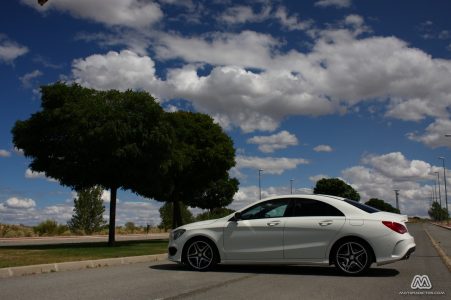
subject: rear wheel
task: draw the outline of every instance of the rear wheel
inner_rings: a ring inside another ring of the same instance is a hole
[[[341,243],[336,249],[337,249],[334,255],[334,263],[337,269],[341,272],[347,275],[358,275],[364,273],[369,268],[372,263],[372,258],[371,253],[366,244],[359,241],[353,240],[349,240]]]
[[[199,271],[205,271],[210,269],[216,265],[218,258],[213,244],[209,241],[205,239],[197,239],[190,242],[187,246],[185,254],[185,262],[191,269]]]

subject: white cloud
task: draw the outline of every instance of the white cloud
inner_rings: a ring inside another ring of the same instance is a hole
[[[334,6],[338,8],[342,8],[351,6],[352,0],[320,0],[316,2],[315,1],[315,6],[325,7]]]
[[[388,154],[380,155],[368,155],[362,158],[362,162],[370,166],[375,170],[384,175],[393,179],[402,180],[421,179],[425,179],[430,178],[430,174],[434,171],[433,166],[426,162],[419,160],[407,160],[404,155],[400,152],[393,152]]]
[[[27,73],[20,77],[19,78],[25,88],[29,88],[32,86],[33,82],[34,79],[43,75],[43,73],[39,70],[34,70],[34,71]]]
[[[26,198],[22,198],[12,197],[8,199],[3,203],[5,207],[15,209],[27,209],[34,208],[36,205],[35,201],[32,199]]]
[[[300,158],[291,158],[281,157],[277,158],[273,157],[264,157],[242,156],[241,155],[236,157],[236,166],[235,168],[239,170],[245,168],[259,169],[263,169],[263,172],[269,174],[274,174],[281,175],[285,170],[295,169],[298,165],[303,164],[309,164],[308,160]]]
[[[193,63],[201,62],[216,65],[236,65],[250,67],[258,67],[266,64],[271,56],[271,49],[277,47],[281,42],[269,35],[250,31],[244,31],[237,34],[231,33],[217,32],[211,33],[197,37],[184,37],[172,34],[160,34],[159,39],[159,43],[155,48],[158,59],[173,59],[180,58],[188,62]],[[196,48],[196,52],[191,50]]]
[[[112,89],[124,90],[131,89],[144,89],[150,91],[154,91],[159,89],[159,84],[158,80],[155,76],[155,65],[152,59],[147,56],[141,56],[129,50],[124,50],[120,52],[111,51],[104,55],[96,54],[89,56],[84,59],[77,59],[73,61],[72,68],[72,75],[76,82],[84,86],[103,90]]]
[[[310,175],[309,179],[312,183],[316,184],[316,182],[324,178],[328,179],[329,177],[330,179],[330,176],[321,174],[317,174],[319,175],[311,176]]]
[[[322,96],[309,93],[309,89],[302,77],[287,71],[267,71],[257,74],[239,67],[215,67],[208,76],[198,76],[196,68],[188,67],[169,71],[167,82],[171,87],[172,97],[190,99],[198,110],[211,114],[223,127],[239,126],[245,132],[251,132],[258,129],[272,131],[277,128],[281,119],[288,114],[297,115],[322,115],[335,111],[334,104]]]
[[[282,26],[283,27],[291,31],[298,30],[305,30],[311,27],[312,23],[312,20],[300,21],[297,15],[293,15],[289,16],[287,12],[285,7],[280,7],[275,11],[275,16],[279,21]]]
[[[451,148],[451,137],[446,137],[445,134],[451,134],[451,120],[447,119],[438,119],[432,123],[426,128],[424,133],[420,134],[418,133],[412,132],[407,135],[409,139],[420,142],[432,148],[435,148],[443,146]]]
[[[148,222],[154,226],[158,226],[161,221],[159,209],[164,203],[151,200],[145,201],[125,201],[118,204],[117,209],[117,218],[116,220],[118,224],[122,225],[128,222],[133,222],[139,226],[145,226]]]
[[[449,118],[447,108],[451,103],[451,60],[437,59],[395,37],[374,36],[361,38],[360,33],[368,30],[361,15],[349,15],[338,25],[338,29],[329,29],[316,32],[310,53],[302,53],[292,49],[286,52],[280,51],[284,43],[271,35],[248,31],[233,33],[210,33],[199,36],[186,37],[171,33],[158,33],[152,46],[158,60],[181,59],[185,64],[179,68],[168,69],[165,81],[156,78],[154,62],[150,57],[126,50],[102,55],[98,54],[74,61],[72,73],[76,82],[95,88],[144,89],[164,100],[177,98],[191,101],[196,110],[210,114],[225,128],[239,127],[243,132],[251,132],[256,130],[275,131],[286,116],[295,115],[317,116],[355,111],[362,102],[376,102],[386,107],[385,116],[399,119],[417,121],[428,117],[445,120]],[[212,65],[211,71],[205,73],[204,64]]]
[[[319,145],[313,148],[313,150],[317,152],[332,152],[333,150],[333,148],[331,146],[327,145]]]
[[[17,43],[9,39],[3,34],[0,33],[0,62],[8,63],[12,63],[16,58],[25,54],[29,51],[27,47],[20,45]]]
[[[232,24],[241,24],[255,22],[261,22],[268,19],[271,11],[271,7],[267,6],[262,8],[260,12],[255,12],[252,7],[243,5],[237,5],[229,7],[219,16],[219,20],[225,23]]]
[[[111,199],[111,191],[109,190],[103,190],[101,197],[101,199],[103,202],[104,203],[110,203]],[[120,203],[121,202],[119,198],[116,195],[116,203]]]
[[[23,3],[32,7],[40,12],[44,13],[48,11],[55,10],[66,12],[77,18],[81,18],[95,21],[108,26],[122,26],[134,28],[146,28],[161,20],[163,14],[158,3],[151,1],[129,0],[76,0],[78,1],[66,0],[50,1],[41,7],[35,0],[21,0]]]
[[[5,157],[3,158],[10,157],[11,155],[11,153],[9,151],[2,149],[0,149],[0,157]]]
[[[295,135],[288,132],[284,130],[276,134],[268,136],[255,136],[247,140],[247,143],[260,145],[257,148],[261,151],[265,153],[271,153],[279,149],[284,149],[289,146],[293,146],[298,145],[298,140]]]
[[[25,172],[25,178],[32,179],[46,179],[47,181],[54,182],[58,182],[58,181],[52,178],[46,176],[44,172],[35,172],[28,168]]]
[[[365,156],[362,160],[363,165],[353,166],[342,171],[342,177],[361,194],[361,201],[365,202],[372,198],[379,198],[395,206],[395,196],[394,189],[400,189],[400,203],[401,213],[410,215],[427,216],[427,210],[430,205],[431,195],[434,185],[429,183],[436,181],[436,176],[430,173],[436,171],[442,172],[441,168],[419,160],[408,160],[401,152],[394,152],[382,155],[371,155]],[[450,181],[448,178],[448,185]]]

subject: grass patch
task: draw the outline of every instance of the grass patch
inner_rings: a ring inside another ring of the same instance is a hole
[[[106,242],[67,244],[37,245],[11,246],[4,246],[0,247],[0,268],[40,264],[97,259],[123,257],[167,253],[168,240],[146,240],[144,241],[117,241],[114,247],[108,247]]]

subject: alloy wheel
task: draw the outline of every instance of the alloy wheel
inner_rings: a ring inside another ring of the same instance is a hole
[[[198,240],[190,244],[187,250],[187,256],[186,256],[188,264],[193,268],[197,270],[205,270],[210,267],[214,259],[214,253],[212,248],[210,244],[204,241]]]
[[[341,270],[346,273],[351,274],[356,274],[360,273],[365,270],[368,266],[369,260],[369,255],[367,250],[364,246],[359,243],[355,242],[346,242],[339,247],[336,253],[336,263]]]

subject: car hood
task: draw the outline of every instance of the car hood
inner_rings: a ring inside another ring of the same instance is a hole
[[[384,221],[390,221],[403,222],[407,222],[408,220],[408,216],[394,213],[380,211],[373,214],[376,217]]]
[[[208,220],[196,222],[188,224],[187,224],[181,227],[182,228],[187,229],[192,228],[205,226],[213,223],[217,221],[219,219],[211,219],[213,220]]]

